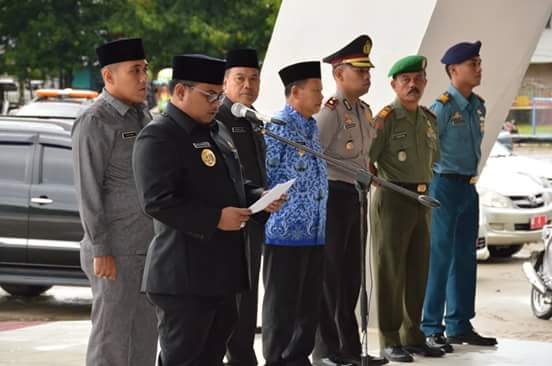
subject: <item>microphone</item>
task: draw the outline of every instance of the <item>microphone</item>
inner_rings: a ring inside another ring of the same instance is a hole
[[[257,124],[270,123],[281,125],[286,125],[286,122],[279,119],[266,116],[252,109],[247,107],[243,104],[239,103],[234,103],[231,108],[231,113],[236,117],[241,118],[245,118],[250,121]]]

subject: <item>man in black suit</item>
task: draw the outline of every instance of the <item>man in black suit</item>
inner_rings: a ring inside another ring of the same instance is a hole
[[[231,113],[231,108],[234,103],[240,103],[251,108],[258,96],[260,83],[258,57],[255,49],[235,49],[228,52],[226,58],[226,68],[223,86],[225,97],[217,115],[216,119],[224,123],[230,132],[242,163],[244,176],[256,186],[266,187],[265,148],[264,137],[253,130],[249,121],[244,118],[237,118]],[[251,290],[237,295],[238,313],[238,321],[234,330],[227,343],[227,365],[238,366],[257,366],[257,359],[253,348],[257,319],[258,285],[262,248],[262,244],[264,240],[264,222],[252,221],[248,223],[251,251],[252,279]]]
[[[148,249],[142,287],[156,308],[161,348],[159,364],[163,366],[203,365],[221,365],[225,350],[225,345],[237,319],[235,294],[248,290],[251,285],[251,250],[249,245],[246,224],[252,213],[246,207],[262,194],[262,190],[246,185],[242,176],[239,158],[229,133],[222,123],[214,121],[222,96],[222,84],[225,68],[225,61],[201,55],[180,55],[173,58],[173,79],[170,84],[171,99],[165,112],[144,128],[137,138],[133,157],[137,188],[143,208],[154,220],[155,236]],[[277,201],[267,208],[268,212],[277,209],[281,202]]]

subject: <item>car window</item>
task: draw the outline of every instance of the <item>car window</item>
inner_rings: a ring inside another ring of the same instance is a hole
[[[25,176],[29,153],[31,152],[32,145],[27,144],[0,143],[0,180],[23,182],[25,181]]]
[[[71,149],[56,146],[44,145],[43,150],[42,172],[41,181],[42,184],[54,184],[73,185],[72,156]]]

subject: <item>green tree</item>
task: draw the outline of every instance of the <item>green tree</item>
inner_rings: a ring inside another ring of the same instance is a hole
[[[80,68],[96,65],[95,47],[99,44],[122,37],[143,37],[149,61],[154,72],[171,64],[172,55],[191,52],[221,57],[230,47],[257,47],[262,57],[266,50],[281,0],[237,0],[231,1],[207,0],[0,0],[0,72],[16,76],[21,81],[36,78],[58,77],[64,87],[70,85],[73,71]]]

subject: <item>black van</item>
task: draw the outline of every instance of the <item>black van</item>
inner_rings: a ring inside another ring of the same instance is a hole
[[[1,116],[0,121],[0,286],[10,294],[22,296],[37,296],[54,285],[89,286],[89,282],[80,268],[79,251],[83,232],[79,216],[73,179],[70,129],[73,121],[51,119],[47,120]]]

